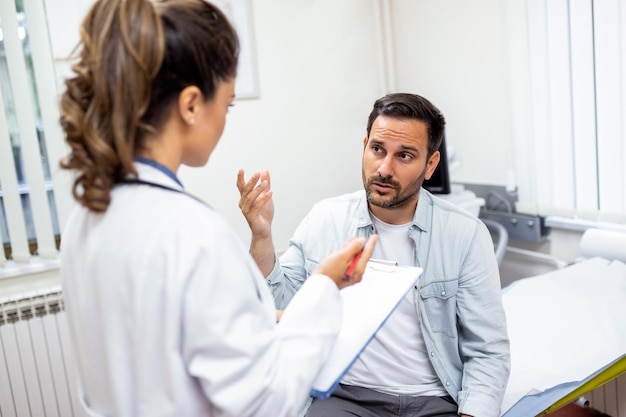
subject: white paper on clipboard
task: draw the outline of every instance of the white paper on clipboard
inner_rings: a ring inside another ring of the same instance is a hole
[[[420,267],[399,266],[392,262],[373,260],[369,260],[361,282],[345,288],[340,291],[343,304],[343,317],[341,329],[337,340],[327,362],[318,374],[311,390],[311,396],[319,398],[326,398],[330,396],[351,366],[409,291],[415,286],[423,271]]]

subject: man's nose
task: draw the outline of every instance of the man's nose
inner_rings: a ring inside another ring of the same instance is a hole
[[[384,178],[388,178],[392,177],[393,173],[393,160],[392,156],[388,155],[381,162],[379,166],[377,171],[380,176]]]

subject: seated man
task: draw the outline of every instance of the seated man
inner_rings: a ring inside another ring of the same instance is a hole
[[[439,110],[423,97],[410,94],[390,94],[376,101],[368,120],[362,162],[363,190],[318,202],[298,227],[285,253],[276,260],[271,235],[273,204],[268,171],[254,174],[246,183],[243,171],[239,171],[237,183],[241,196],[240,207],[252,230],[251,253],[265,276],[274,296],[277,308],[284,308],[318,263],[351,237],[378,234],[378,242],[372,257],[422,267],[424,271],[414,291],[410,292],[350,369],[333,395],[328,400],[313,400],[306,416],[457,416],[498,417],[509,374],[509,344],[501,296],[499,274],[490,234],[482,222],[463,210],[435,197],[421,187],[424,180],[430,178],[440,159],[439,147],[443,139],[445,120]]]

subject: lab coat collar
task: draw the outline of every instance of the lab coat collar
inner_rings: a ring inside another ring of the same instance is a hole
[[[138,179],[149,182],[160,184],[166,187],[185,192],[183,186],[165,173],[157,168],[147,164],[139,161],[135,161],[134,166],[136,170],[138,175]]]

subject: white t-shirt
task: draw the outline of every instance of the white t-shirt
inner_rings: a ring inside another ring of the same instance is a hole
[[[427,351],[417,318],[417,306],[414,292],[410,291],[344,377],[342,383],[369,388],[393,395],[406,395],[443,396],[448,395],[437,376],[427,355]],[[383,222],[370,213],[374,226],[379,237],[372,258],[394,261],[401,265],[415,265],[415,242],[408,236],[411,223],[399,225],[392,225]]]

